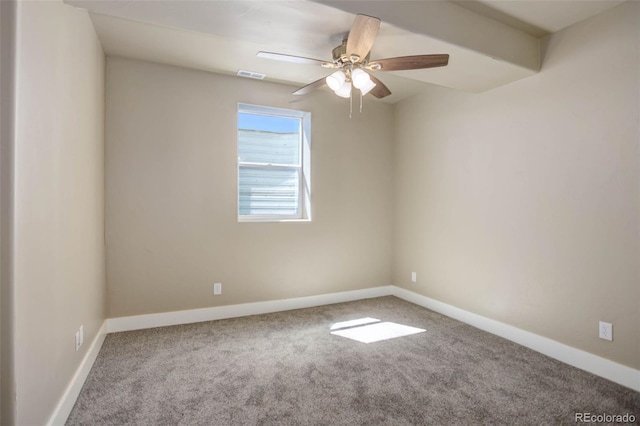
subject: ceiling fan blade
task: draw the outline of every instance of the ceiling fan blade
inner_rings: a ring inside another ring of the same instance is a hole
[[[399,57],[376,60],[371,61],[367,64],[367,68],[374,70],[387,71],[420,69],[444,66],[448,65],[449,55],[447,54],[434,54],[430,55],[420,55]]]
[[[276,60],[295,63],[302,64],[311,64],[318,65],[333,64],[330,62],[316,59],[284,54],[269,52],[260,51],[257,53],[257,57],[268,59]]]
[[[294,92],[293,91],[293,95],[304,95],[309,93],[324,86],[326,83],[325,77],[315,81],[307,85],[300,88]]]
[[[357,55],[359,60],[363,60],[367,56],[371,49],[375,40],[380,24],[380,19],[372,17],[366,15],[358,14],[355,19],[351,29],[348,35],[346,50],[347,56]]]
[[[391,95],[391,91],[378,79],[374,76],[370,75],[371,80],[375,83],[376,83],[376,86],[368,93],[370,93],[378,99],[383,98],[389,95]]]

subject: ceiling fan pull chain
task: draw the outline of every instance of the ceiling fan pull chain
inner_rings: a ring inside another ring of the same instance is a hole
[[[353,101],[353,89],[350,94],[350,120],[352,117]]]

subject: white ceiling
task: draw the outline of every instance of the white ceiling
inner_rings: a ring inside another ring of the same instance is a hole
[[[566,0],[468,1],[401,0],[317,1],[297,0],[285,1],[93,0],[64,0],[69,4],[89,10],[97,33],[107,54],[233,75],[240,69],[267,74],[267,80],[302,86],[327,75],[330,71],[318,66],[286,63],[255,57],[256,53],[262,50],[330,60],[332,50],[348,31],[357,12],[379,17],[383,21],[372,52],[372,59],[418,54],[449,53],[450,59],[448,67],[421,70],[380,73],[376,74],[394,93],[383,101],[393,103],[423,89],[427,83],[473,92],[480,92],[535,74],[539,68],[538,38],[598,13],[621,2],[617,0],[603,1]]]

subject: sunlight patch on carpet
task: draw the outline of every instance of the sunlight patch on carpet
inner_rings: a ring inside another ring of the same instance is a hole
[[[363,325],[368,324],[380,322],[380,320],[373,318],[368,317],[364,318],[359,319],[340,322],[333,324],[330,329],[335,330]]]
[[[336,335],[364,343],[371,343],[420,333],[427,330],[390,322],[379,322],[374,324],[364,323],[369,324],[335,331],[331,331],[331,334]]]

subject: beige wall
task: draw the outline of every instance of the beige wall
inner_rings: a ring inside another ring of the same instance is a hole
[[[104,223],[104,155],[103,151],[104,55],[87,13],[55,1],[26,1],[18,3],[16,97],[14,272],[15,286],[15,332],[16,424],[35,425],[46,423],[105,318]],[[84,324],[85,343],[76,353],[74,334]]]
[[[106,226],[109,317],[114,317],[297,297],[388,285],[391,280],[391,216],[393,107],[375,102],[366,102],[364,115],[356,111],[349,120],[348,102],[325,91],[295,100],[290,94],[293,87],[128,60],[107,58],[106,165]],[[236,118],[238,102],[311,111],[312,117],[312,221],[295,223],[237,223],[236,213]],[[212,283],[223,282],[223,295],[213,297]]]
[[[18,3],[16,98],[15,153],[6,150],[6,96],[2,100],[2,182],[2,314],[2,423],[12,424],[14,407],[17,424],[42,424],[48,419],[106,315],[103,224],[106,220],[109,317],[113,317],[329,293],[394,283],[442,301],[505,322],[640,369],[640,305],[639,82],[639,3],[628,3],[546,39],[543,71],[539,75],[477,96],[435,88],[393,107],[366,101],[364,114],[348,118],[348,102],[323,91],[291,102],[291,87],[121,59],[107,60],[107,128],[103,129],[104,95],[104,57],[87,14],[56,1]],[[236,223],[236,103],[241,102],[304,110],[312,112],[312,223]],[[615,341],[611,344],[597,338],[597,320],[613,321]],[[84,323],[86,344],[78,353],[74,350],[74,332]],[[223,281],[223,296],[213,297],[210,284]],[[6,89],[4,35],[0,81]],[[104,189],[103,134],[106,138],[106,194]],[[410,271],[418,272],[418,284],[410,283]],[[16,157],[7,169],[7,152]]]
[[[476,96],[436,88],[397,105],[395,133],[395,238],[394,283],[438,300],[495,319],[636,368],[640,368],[639,174],[639,41],[640,3],[629,2],[545,39],[544,65],[538,75]],[[614,323],[614,342],[598,339],[598,320]],[[410,283],[412,270],[418,273],[418,283]]]
[[[14,401],[13,334],[14,321],[13,314],[13,279],[12,275],[13,265],[12,238],[13,228],[13,165],[15,104],[14,100],[15,56],[15,36],[16,2],[8,1],[0,1],[0,424],[5,425],[14,424]]]

